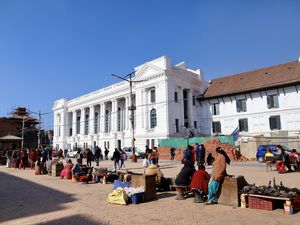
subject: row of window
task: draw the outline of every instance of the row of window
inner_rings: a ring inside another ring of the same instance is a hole
[[[280,116],[270,116],[269,119],[269,124],[270,130],[281,130],[281,123]],[[244,119],[239,119],[238,122],[239,127],[239,131],[244,132],[248,132],[248,119],[246,118],[242,118]],[[221,124],[221,122],[219,121],[213,121],[212,124],[212,132],[215,133],[222,133]]]
[[[270,109],[275,108],[279,108],[279,103],[278,96],[277,94],[275,95],[268,95],[267,98],[267,108]],[[236,111],[239,112],[247,112],[247,107],[246,103],[247,99],[237,99],[236,102]],[[218,103],[214,103],[211,108],[212,114],[213,115],[220,115],[220,108],[219,110],[220,104]]]

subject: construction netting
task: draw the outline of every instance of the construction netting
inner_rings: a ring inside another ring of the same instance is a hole
[[[196,143],[200,144],[204,144],[207,141],[218,138],[217,139],[221,142],[224,143],[228,143],[234,145],[234,140],[233,136],[216,136],[212,137],[202,137],[184,138],[175,138],[159,139],[158,142],[158,146],[161,147],[173,147],[177,148],[181,147],[185,147],[188,145],[192,145]]]

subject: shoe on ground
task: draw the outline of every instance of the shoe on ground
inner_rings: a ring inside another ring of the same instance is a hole
[[[185,200],[185,197],[182,195],[177,195],[175,199],[178,200]]]

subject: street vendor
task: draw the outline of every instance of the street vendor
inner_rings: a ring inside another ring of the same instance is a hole
[[[165,187],[166,181],[163,174],[160,169],[157,165],[158,164],[154,163],[150,165],[149,165],[146,170],[145,173],[147,175],[156,175],[156,183],[157,187],[161,190],[165,190],[166,189]]]
[[[79,159],[77,159],[77,163],[73,166],[71,171],[72,173],[72,180],[79,180],[79,177],[82,173],[80,166],[80,164],[81,160]]]

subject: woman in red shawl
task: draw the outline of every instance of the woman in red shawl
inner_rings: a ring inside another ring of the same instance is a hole
[[[204,197],[205,199],[208,193],[208,185],[210,178],[209,174],[205,171],[205,166],[201,164],[198,165],[198,169],[193,175],[192,180],[190,186],[191,190],[194,192],[195,196],[194,202],[199,203],[204,202]]]
[[[30,160],[30,167],[31,169],[35,169],[35,163],[37,159],[37,153],[35,149],[34,149],[32,150],[31,151],[29,156]]]
[[[60,176],[62,180],[65,176],[67,179],[72,179],[72,173],[71,171],[73,167],[73,164],[70,158],[66,164],[65,164],[64,168],[61,173]]]

